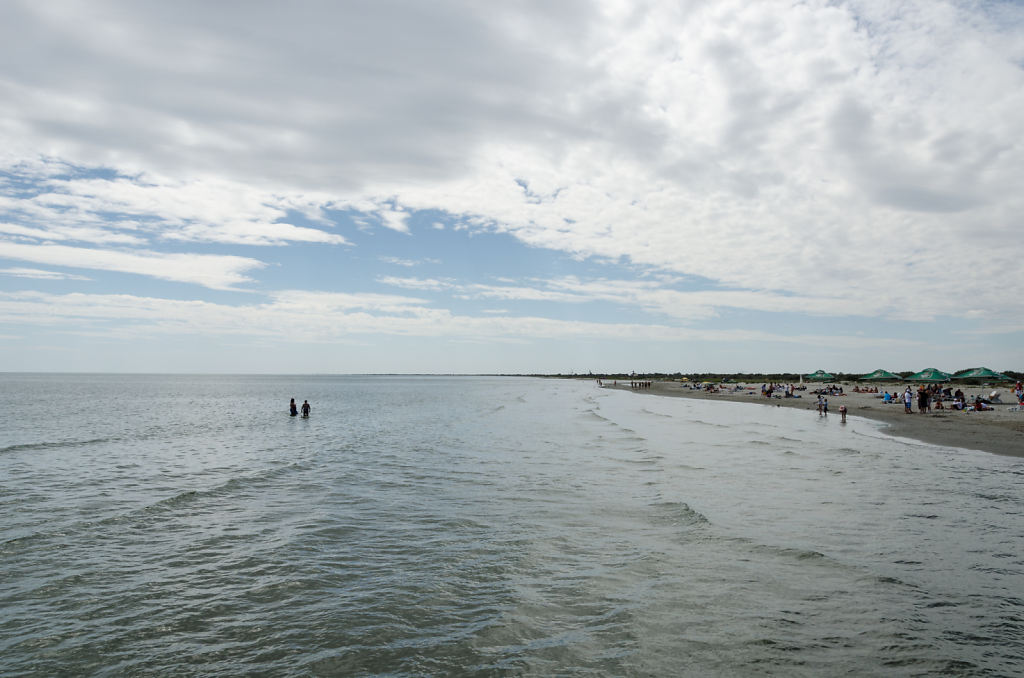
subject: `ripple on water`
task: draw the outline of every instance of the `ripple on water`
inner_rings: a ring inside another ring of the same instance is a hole
[[[99,674],[436,675],[677,675],[682,665],[693,675],[862,675],[909,674],[1010,675],[1021,659],[1022,586],[1020,469],[1009,463],[964,459],[815,421],[813,427],[790,412],[670,399],[624,398],[577,383],[542,380],[337,378],[112,378],[106,386],[81,375],[56,388],[44,378],[19,382],[17,402],[27,394],[70,413],[61,425],[80,432],[66,445],[58,431],[24,431],[5,448],[0,504],[11,522],[3,528],[0,643],[5,669],[15,675]],[[280,415],[281,394],[312,395],[316,417],[301,423]],[[127,393],[132,418],[109,425],[89,410]],[[91,394],[85,403],[73,394],[79,385]]]

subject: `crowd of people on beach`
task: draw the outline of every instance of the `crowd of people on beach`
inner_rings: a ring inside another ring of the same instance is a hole
[[[798,390],[806,390],[806,386],[801,385],[797,386],[791,383],[785,384],[768,383],[761,385],[761,395],[768,398],[777,397],[794,398],[802,397],[795,392]]]
[[[916,400],[917,413],[928,413],[933,411],[950,409],[958,411],[981,412],[993,410],[993,403],[1002,403],[999,391],[991,391],[987,397],[979,394],[970,401],[959,387],[946,386],[937,384],[919,385],[915,390],[909,385],[901,392],[884,390],[881,394],[878,387],[854,387],[852,393],[877,395],[885,404],[903,403],[905,413],[913,413]],[[729,393],[756,392],[756,387],[736,384],[704,382],[683,384],[684,388],[711,393]],[[760,388],[761,396],[767,398],[801,398],[795,391],[808,389],[805,385],[763,383]],[[817,396],[817,409],[820,416],[828,416],[828,397],[841,397],[846,395],[841,385],[833,384],[814,389],[811,394]],[[1013,391],[1017,406],[1011,410],[1024,410],[1024,385],[1018,380]],[[653,382],[633,380],[629,383],[632,389],[651,389]],[[845,423],[848,408],[843,404],[839,410]],[[308,416],[308,402],[304,406],[304,416]],[[292,404],[292,414],[295,414],[294,398]],[[604,386],[599,379],[598,384]]]
[[[972,411],[979,412],[993,410],[993,403],[1002,403],[999,391],[992,391],[987,398],[978,394],[970,402],[959,387],[954,391],[951,386],[944,387],[938,384],[919,385],[915,393],[908,385],[902,393],[884,391],[881,397],[884,403],[903,403],[905,413],[912,413],[915,400],[918,413],[926,413],[935,410],[951,409],[958,411]],[[1024,387],[1019,380],[1015,385],[1014,392],[1018,407],[1024,406]]]
[[[943,388],[936,383],[930,386],[920,385],[915,394],[908,385],[902,393],[883,391],[881,398],[886,404],[899,402],[903,404],[905,413],[912,413],[915,399],[919,413],[925,413],[933,410],[946,409],[944,402],[949,401],[951,409],[960,410],[967,408],[966,399],[962,390],[958,388],[953,393],[951,387]],[[992,409],[989,403],[978,396],[974,406],[977,411],[982,411],[987,408]]]

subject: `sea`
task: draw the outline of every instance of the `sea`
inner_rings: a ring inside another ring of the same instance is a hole
[[[389,376],[218,376],[1,374],[0,399],[0,675],[21,676],[1021,676],[1024,667],[1024,459],[892,438],[875,422],[802,410],[656,396],[600,387],[594,380],[499,377]],[[287,414],[292,397],[312,404],[308,420]]]

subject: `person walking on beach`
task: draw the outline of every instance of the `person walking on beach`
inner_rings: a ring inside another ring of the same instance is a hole
[[[308,400],[304,400],[304,402],[301,408],[302,416],[304,418],[308,418],[310,413],[310,406]]]
[[[839,410],[841,417],[841,423],[846,423],[847,408],[846,405],[840,405]]]
[[[824,400],[822,395],[820,394],[819,393],[817,400],[817,407],[819,415],[820,416],[822,415],[823,411],[823,404]]]
[[[822,408],[822,412],[824,416],[827,416],[828,412],[828,400],[824,398]]]
[[[298,412],[296,403],[293,397],[290,401],[289,411],[291,416],[297,416]]]
[[[904,392],[903,397],[905,408],[905,413],[912,413],[912,408],[913,396],[909,386],[908,386]]]

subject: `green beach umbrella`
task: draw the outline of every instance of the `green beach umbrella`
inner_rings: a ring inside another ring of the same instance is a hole
[[[932,382],[942,383],[949,380],[951,375],[935,368],[928,368],[907,377],[907,381]]]
[[[822,370],[819,370],[811,374],[804,375],[807,380],[814,381],[825,381],[834,380],[834,376]]]
[[[980,367],[963,371],[952,376],[951,379],[990,379],[1006,381],[1010,381],[1012,378],[984,367]]]
[[[859,377],[860,380],[891,381],[899,381],[903,379],[897,375],[882,369],[879,369],[869,374]]]

